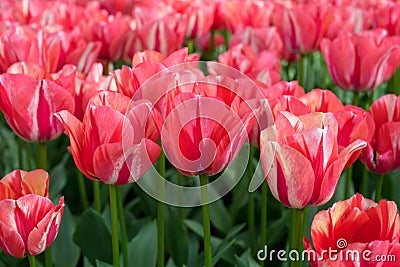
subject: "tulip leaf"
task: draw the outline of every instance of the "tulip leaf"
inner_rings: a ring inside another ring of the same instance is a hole
[[[177,266],[182,266],[186,264],[188,259],[189,247],[189,240],[187,232],[182,222],[174,209],[168,207],[168,212],[166,220],[166,243],[170,253],[174,261]]]
[[[104,218],[97,212],[90,208],[82,215],[80,220],[77,226],[73,237],[75,244],[81,248],[82,252],[88,259],[94,266],[96,259],[107,262],[112,262],[112,257],[111,236],[104,221]]]
[[[212,259],[213,265],[214,267],[217,263],[226,252],[234,245],[235,241],[236,240],[232,240],[228,242],[223,242],[223,243],[219,245],[213,254]]]
[[[80,249],[74,244],[73,239],[74,232],[75,228],[75,224],[74,219],[68,207],[69,206],[65,206],[62,221],[58,235],[56,239],[52,245],[53,250],[52,254],[52,258],[55,266],[60,267],[67,267],[76,266],[79,260],[80,254]],[[68,258],[68,261],[64,260]]]
[[[129,260],[130,266],[134,267],[135,266],[142,266],[151,267],[156,265],[157,257],[157,228],[156,221],[154,220],[145,225],[133,239],[128,245],[128,250],[130,258]]]
[[[65,154],[61,161],[49,172],[49,174],[51,178],[49,184],[49,194],[52,199],[58,196],[64,188],[67,182],[67,178],[66,163],[67,163],[69,158],[70,158],[70,154],[68,153],[69,154]]]
[[[232,217],[227,210],[222,199],[216,201],[209,205],[210,213],[210,219],[213,226],[220,231],[225,234],[231,228],[233,223],[233,219]]]
[[[96,260],[96,267],[112,267],[112,265],[101,261],[100,260]]]

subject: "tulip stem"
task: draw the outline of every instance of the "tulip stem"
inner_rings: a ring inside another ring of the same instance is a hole
[[[111,222],[112,228],[112,246],[113,262],[113,266],[115,267],[119,267],[120,265],[119,245],[118,226],[118,218],[117,197],[117,186],[115,185],[110,184],[109,186],[110,206]]]
[[[362,179],[361,188],[361,192],[363,196],[367,196],[368,194],[368,187],[369,177],[369,173],[368,169],[364,166],[363,170]]]
[[[37,144],[38,162],[38,167],[44,170],[47,170],[47,143],[39,143]]]
[[[129,266],[128,247],[128,243],[126,225],[124,211],[122,195],[120,187],[118,185],[117,190],[117,196],[118,214],[119,222],[121,233],[121,245],[122,249],[123,259],[124,266]]]
[[[296,77],[297,75],[298,84],[304,88],[305,87],[304,80],[305,68],[305,64],[306,56],[304,55],[302,55],[300,59],[297,62],[297,72]]]
[[[21,138],[17,137],[18,156],[18,168],[20,169],[24,169],[23,162],[24,162],[23,157],[23,147],[22,149],[23,144],[23,140]]]
[[[255,235],[255,206],[254,193],[252,192],[248,192],[248,216],[249,240],[249,244],[251,249],[254,249],[255,241],[254,243]],[[253,164],[252,160],[254,156],[254,149],[250,144],[249,151],[249,160],[247,168],[247,177],[250,184],[254,172],[253,168]]]
[[[380,174],[377,179],[376,188],[375,198],[375,202],[379,202],[381,198],[381,194],[384,180],[385,175],[384,174]]]
[[[191,37],[187,42],[188,52],[188,54],[191,54],[195,52],[195,48],[194,41]]]
[[[85,182],[85,178],[84,178],[82,173],[78,170],[80,169],[76,169],[77,171],[77,178],[79,190],[79,192],[82,203],[83,210],[85,210],[89,208],[89,203],[87,194],[86,189]]]
[[[302,248],[301,246],[304,233],[305,224],[304,215],[304,209],[296,209],[292,208],[291,211],[291,215],[290,236],[290,245],[289,250],[296,250],[301,256],[302,252]],[[296,261],[292,261],[290,265],[291,266],[295,266],[300,265],[301,267],[301,261],[297,262]]]
[[[165,262],[164,255],[164,239],[165,235],[164,214],[164,204],[161,200],[165,199],[164,198],[164,192],[165,188],[164,180],[160,181],[159,190],[159,199],[160,199],[157,204],[157,243],[158,255],[157,262],[157,266],[159,267],[163,267]],[[158,160],[158,171],[162,178],[163,179],[164,179],[165,175],[165,154],[161,153]]]
[[[354,106],[358,106],[359,104],[359,91],[354,91],[353,100],[353,104]]]
[[[344,199],[346,199],[350,197],[350,190],[352,183],[353,165],[352,165],[348,167],[346,173],[345,188],[344,195]]]
[[[229,31],[226,28],[223,32],[224,40],[225,47],[225,51],[227,51],[229,49],[230,35]]]
[[[268,186],[267,181],[264,181],[262,185],[262,190],[261,188],[262,193],[261,212],[261,232],[260,247],[262,248],[266,245],[267,235],[267,221],[268,193]]]
[[[203,207],[202,205],[203,216],[204,238],[204,251],[205,263],[205,267],[212,267],[212,260],[211,239],[210,218],[208,200],[208,193],[207,188],[206,186],[208,182],[208,178],[207,175],[201,174],[200,177],[201,191],[202,201]]]
[[[34,267],[38,266],[36,264],[36,260],[35,256],[29,255],[28,253],[28,259],[30,267]]]
[[[93,195],[94,201],[93,205],[96,212],[97,211],[99,214],[101,211],[101,204],[100,187],[100,182],[98,181],[93,181]]]

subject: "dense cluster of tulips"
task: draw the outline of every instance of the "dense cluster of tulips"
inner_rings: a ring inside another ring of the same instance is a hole
[[[0,0],[0,172],[0,257],[0,266],[93,266],[194,266],[349,266],[400,266],[400,219],[397,205],[400,201],[400,2],[393,0],[322,0],[318,1],[294,0],[167,0],[157,1],[109,0],[21,0]]]

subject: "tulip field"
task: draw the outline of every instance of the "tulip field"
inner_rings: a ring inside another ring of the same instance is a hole
[[[269,266],[400,267],[400,219],[398,209],[400,199],[400,1],[392,0],[125,0],[0,0],[0,267],[183,267],[250,267]]]

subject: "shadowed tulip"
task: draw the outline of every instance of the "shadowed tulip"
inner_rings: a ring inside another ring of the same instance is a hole
[[[335,191],[339,177],[353,154],[365,147],[367,143],[358,139],[340,151],[338,144],[338,124],[333,113],[314,112],[299,116],[287,112],[281,112],[276,115],[275,125],[262,131],[260,141],[261,161],[269,186],[274,197],[287,206],[300,209],[309,206],[321,206],[330,200]],[[269,170],[269,162],[273,156],[273,165]]]
[[[373,137],[368,144],[366,148],[362,151],[360,159],[370,171],[381,174],[385,174],[391,172],[400,168],[400,97],[392,94],[388,94],[381,97],[372,104],[369,112],[373,119],[374,123]]]
[[[161,151],[161,149],[155,142],[158,136],[155,126],[151,126],[153,122],[152,105],[144,100],[133,102],[129,105],[131,99],[121,94],[111,91],[102,91],[92,98],[88,104],[82,123],[68,111],[63,111],[56,113],[56,117],[60,120],[67,134],[70,138],[71,145],[69,149],[74,159],[76,165],[85,176],[93,180],[99,180],[107,184],[115,184],[117,185],[131,183],[137,180],[150,168],[157,158]],[[126,142],[122,142],[124,133],[129,137]]]
[[[394,74],[400,63],[400,37],[387,37],[387,32],[381,28],[373,31],[366,31],[360,34],[345,34],[341,35],[332,41],[325,39],[321,42],[321,50],[331,77],[337,86],[344,90],[363,91],[367,91],[372,90],[386,81]]]
[[[400,246],[399,241],[400,231],[400,220],[396,203],[392,201],[381,200],[378,204],[365,198],[361,194],[357,194],[349,199],[334,203],[332,207],[327,210],[323,210],[316,214],[312,223],[311,230],[311,234],[312,242],[314,246],[313,250],[307,237],[304,237],[304,246],[310,256],[310,265],[313,267],[332,266],[336,267],[343,266],[380,266],[384,267],[397,266],[398,259],[400,256]],[[394,261],[378,261],[389,255],[396,258]],[[331,253],[326,253],[329,249]]]

